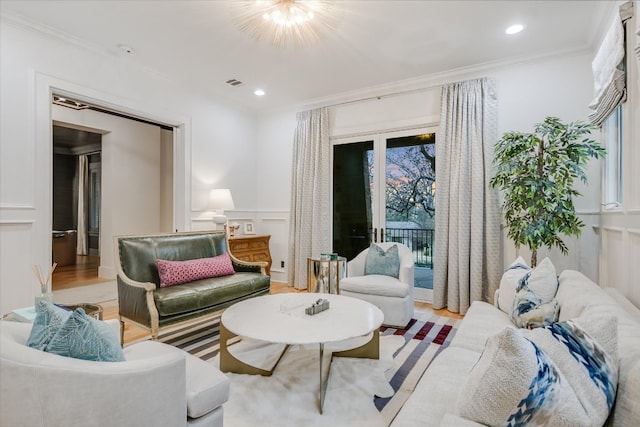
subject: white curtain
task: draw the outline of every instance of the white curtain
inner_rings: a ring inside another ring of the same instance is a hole
[[[327,107],[303,112],[297,113],[297,126],[294,138],[290,216],[288,263],[288,284],[299,289],[307,289],[307,257],[318,257],[323,252],[330,252],[332,245],[330,225],[331,213],[329,202],[330,196],[330,160],[331,150]]]
[[[502,270],[500,217],[497,192],[489,187],[494,145],[497,140],[497,105],[494,80],[484,78],[452,84],[442,88],[440,136],[436,144],[436,218],[434,252],[434,309],[447,307],[450,311],[465,314],[472,302],[477,300],[492,301],[493,295],[499,284]]]
[[[77,246],[76,251],[78,255],[88,255],[88,194],[89,190],[88,185],[88,155],[78,155],[78,192],[77,215]]]
[[[617,106],[626,100],[626,74],[625,57],[626,53],[625,42],[625,22],[633,16],[633,3],[627,2],[618,7],[619,13],[614,14],[601,45],[598,50],[592,64],[592,70],[594,78],[594,98],[589,105],[590,109],[594,110],[589,116],[590,121],[594,124],[599,126],[607,119]]]

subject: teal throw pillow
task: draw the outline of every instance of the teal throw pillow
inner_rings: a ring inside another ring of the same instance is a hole
[[[30,347],[40,350],[45,350],[46,346],[70,316],[71,312],[46,301],[40,301],[36,307],[36,314],[27,344]]]
[[[47,352],[63,356],[86,360],[112,362],[125,361],[124,354],[121,348],[118,335],[108,324],[87,315],[82,308],[77,308],[53,337],[45,349]]]
[[[399,257],[398,246],[394,245],[390,247],[385,251],[379,246],[373,243],[372,243],[369,248],[365,262],[365,275],[384,275],[399,278],[400,261]]]

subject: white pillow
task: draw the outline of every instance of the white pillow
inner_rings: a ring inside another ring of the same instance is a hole
[[[488,426],[523,425],[548,426],[566,426],[573,425],[588,426],[593,425],[568,382],[562,373],[544,351],[523,336],[520,329],[506,328],[501,332],[489,337],[483,353],[473,369],[456,402],[456,414],[460,416]]]
[[[544,258],[532,271],[526,283],[527,287],[540,299],[542,304],[548,303],[555,297],[558,287],[558,279],[555,268],[549,258]]]
[[[508,268],[503,275],[499,286],[498,303],[498,308],[507,314],[511,314],[513,302],[520,279],[529,271],[529,267],[522,257],[518,257]]]

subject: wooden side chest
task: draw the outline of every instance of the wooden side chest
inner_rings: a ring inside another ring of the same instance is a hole
[[[237,258],[245,261],[260,262],[267,262],[266,274],[270,276],[270,270],[272,263],[269,246],[270,235],[242,235],[242,236],[229,237],[229,251]]]

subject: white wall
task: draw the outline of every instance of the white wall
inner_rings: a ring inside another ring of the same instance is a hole
[[[334,137],[370,132],[440,124],[440,88],[442,84],[479,77],[492,77],[497,80],[498,96],[498,129],[499,135],[509,130],[531,131],[534,124],[550,115],[559,116],[563,121],[586,120],[589,111],[587,107],[592,93],[590,53],[582,53],[493,68],[427,78],[422,89],[416,85],[405,93],[346,103],[330,108],[331,132]],[[258,165],[258,176],[264,178],[259,183],[259,205],[258,218],[267,210],[289,211],[291,158],[292,147],[296,111],[285,111],[259,117],[259,149],[263,160]],[[580,239],[568,241],[571,253],[567,258],[553,251],[551,256],[559,271],[568,268],[580,270],[593,279],[597,280],[597,250],[600,241],[592,226],[598,224],[598,216],[600,195],[599,174],[599,162],[589,167],[590,188],[583,190],[583,197],[576,201],[577,209],[587,224]],[[512,245],[505,239],[504,261],[507,266],[517,255]],[[288,242],[288,235],[273,235],[272,241]],[[520,250],[524,257],[529,257],[525,250]],[[281,277],[286,279],[286,268]],[[400,86],[397,91],[404,92]]]
[[[127,57],[109,52],[104,52],[17,24],[2,18],[0,31],[0,177],[0,315],[15,308],[31,305],[39,287],[31,269],[35,263],[46,267],[51,261],[51,238],[50,164],[46,162],[51,143],[50,123],[38,123],[42,116],[48,117],[50,108],[48,95],[42,100],[40,83],[43,79],[65,88],[73,88],[74,93],[98,102],[106,99],[106,104],[122,106],[128,111],[150,112],[148,118],[170,118],[170,123],[182,125],[179,137],[187,142],[182,152],[174,152],[174,159],[189,170],[194,182],[206,182],[211,186],[231,188],[237,208],[254,209],[256,205],[256,170],[252,147],[256,144],[255,117],[225,100],[212,98],[205,88],[189,87],[190,83],[171,81],[159,74],[136,66]],[[188,182],[174,193],[188,200],[198,195]],[[191,212],[191,206],[187,206],[187,216],[197,216],[199,212]],[[188,218],[180,229],[189,228],[192,221]]]

